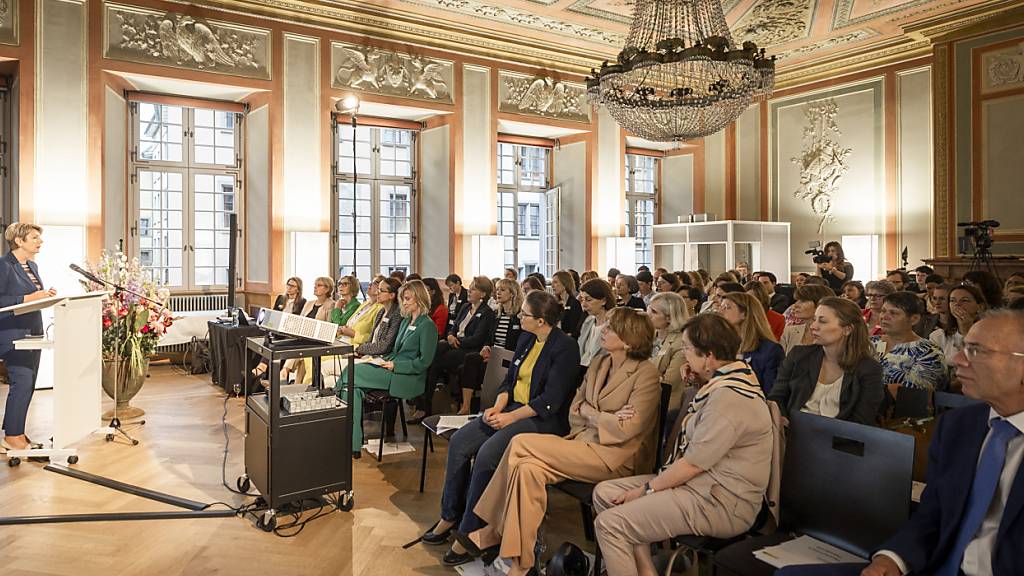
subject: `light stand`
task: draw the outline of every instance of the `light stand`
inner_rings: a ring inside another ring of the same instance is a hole
[[[123,352],[127,344],[128,338],[126,330],[119,342],[116,343],[114,357],[112,358],[114,375],[113,395],[114,405],[109,427],[113,432],[107,434],[106,441],[113,441],[115,434],[130,442],[133,446],[139,444],[139,440],[129,434],[118,417],[117,408],[119,389],[122,379],[122,364]],[[118,284],[108,281],[89,272],[72,263],[70,268],[92,282],[113,288],[114,290],[113,296],[116,301],[122,293],[138,297],[141,301],[145,301],[159,306],[161,312],[166,309],[166,304]],[[146,420],[141,420],[128,425],[133,427],[144,425]]]

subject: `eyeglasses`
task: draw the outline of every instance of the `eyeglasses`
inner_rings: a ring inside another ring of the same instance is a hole
[[[1005,354],[1018,357],[1024,357],[1024,353],[989,349],[979,344],[971,342],[964,343],[963,352],[968,361],[974,361],[978,355]]]
[[[298,288],[298,285],[294,283],[289,283],[288,282],[287,287],[292,288]]]
[[[887,295],[883,294],[873,293],[866,293],[865,296],[870,299],[879,298],[883,298]]]

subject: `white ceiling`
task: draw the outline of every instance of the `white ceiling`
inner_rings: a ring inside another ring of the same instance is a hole
[[[140,91],[218,100],[237,102],[253,94],[264,90],[170,78],[122,72],[115,72]]]
[[[359,115],[420,122],[429,119],[431,117],[449,113],[440,111],[423,108],[368,102],[362,102],[359,106]]]
[[[626,136],[626,142],[628,147],[665,151],[681,148],[681,143],[671,142],[657,142],[634,136]]]
[[[578,129],[574,129],[545,125],[506,120],[498,120],[498,132],[504,134],[520,136],[556,139],[586,132],[588,130]]]

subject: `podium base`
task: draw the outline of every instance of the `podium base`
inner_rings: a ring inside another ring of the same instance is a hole
[[[102,420],[109,421],[116,417],[121,420],[126,424],[132,424],[131,420],[138,419],[145,415],[145,411],[143,409],[133,406],[127,406],[127,407],[106,411],[102,416]]]

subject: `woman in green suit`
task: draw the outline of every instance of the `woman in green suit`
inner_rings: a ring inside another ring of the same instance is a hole
[[[354,425],[352,451],[358,455],[362,445],[363,436],[361,423],[363,394],[365,389],[379,389],[388,390],[391,396],[404,399],[411,399],[424,393],[427,372],[434,358],[438,337],[437,329],[430,315],[430,298],[423,281],[413,280],[402,286],[398,292],[403,320],[400,325],[393,351],[383,357],[384,362],[380,365],[364,363],[355,365],[355,379],[356,383],[353,416]]]

